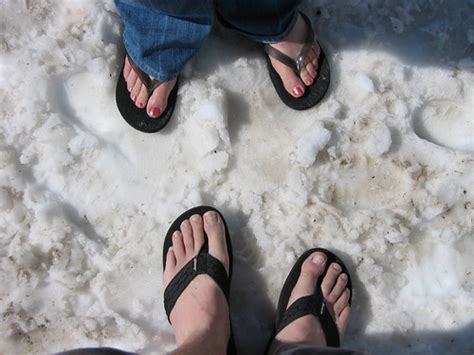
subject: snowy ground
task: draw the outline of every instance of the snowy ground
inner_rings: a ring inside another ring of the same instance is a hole
[[[222,210],[230,225],[236,257],[232,307],[235,334],[242,354],[261,353],[270,334],[274,307],[283,281],[295,258],[308,247],[321,246],[335,250],[346,261],[355,283],[353,313],[344,345],[383,354],[472,354],[474,347],[474,230],[474,1],[410,0],[387,2],[381,0],[313,1],[305,5],[331,61],[332,85],[325,101],[307,112],[293,112],[280,102],[267,75],[261,46],[219,27],[184,72],[173,122],[160,134],[146,135],[133,130],[123,121],[114,104],[115,81],[123,58],[120,36],[120,20],[111,1],[0,0],[0,313],[0,353],[54,352],[74,347],[108,345],[136,351],[143,349],[160,353],[173,348],[173,337],[162,307],[161,252],[163,237],[171,221],[183,210],[198,204],[211,204]]]

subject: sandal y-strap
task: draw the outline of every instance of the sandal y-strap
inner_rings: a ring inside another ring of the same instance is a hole
[[[192,259],[176,274],[164,291],[164,301],[165,309],[169,322],[171,312],[177,300],[192,280],[199,275],[205,274],[211,277],[221,289],[228,302],[229,300],[229,295],[230,283],[225,268],[221,262],[211,255],[200,251],[199,254]]]
[[[154,90],[164,83],[166,81],[162,81],[152,78],[147,74],[140,69],[133,61],[129,55],[127,55],[130,64],[133,69],[137,74],[141,81],[145,86],[147,90],[148,96],[151,96]]]
[[[300,12],[300,14],[305,22],[308,29],[306,38],[302,49],[295,60],[292,58],[275,48],[269,44],[265,44],[265,52],[270,56],[286,65],[294,70],[294,72],[298,75],[300,74],[304,64],[305,59],[308,53],[312,47],[314,42],[314,32],[310,21],[307,16]]]
[[[321,285],[323,279],[326,274],[329,267],[332,263],[338,263],[342,269],[341,273],[345,273],[349,277],[346,286],[351,292],[349,299],[349,304],[351,304],[352,298],[352,285],[349,272],[342,261],[334,254],[325,249],[319,248],[315,248],[307,251],[300,256],[290,272],[284,284],[278,304],[275,334],[297,319],[307,315],[313,315],[319,319],[322,328],[325,335],[327,346],[334,347],[340,347],[340,341],[339,332],[335,322],[331,315],[327,306],[324,302],[324,298],[322,294]],[[326,267],[324,272],[319,278],[313,294],[308,296],[301,297],[295,301],[287,308],[289,299],[292,291],[301,274],[301,267],[303,263],[309,256],[316,252],[320,252],[326,255]]]

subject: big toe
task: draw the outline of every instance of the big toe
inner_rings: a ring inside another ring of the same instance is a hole
[[[315,252],[308,257],[303,263],[301,268],[301,272],[297,282],[294,287],[288,303],[288,307],[295,301],[300,298],[306,296],[313,294],[319,277],[324,273],[325,268],[325,264],[327,259],[324,253],[319,252]]]
[[[287,92],[295,97],[299,97],[303,95],[305,90],[305,85],[302,80],[298,77],[292,69],[282,63],[278,62],[278,61],[271,58],[272,64],[275,70],[276,70],[280,77]]]
[[[175,86],[176,80],[169,80],[171,81],[166,81],[154,90],[148,101],[147,106],[147,111],[148,115],[152,118],[156,118],[160,116],[165,110],[167,106],[169,94]]]
[[[221,216],[215,211],[209,211],[204,214],[204,229],[208,238],[209,248],[209,253],[223,263],[228,274],[229,271],[229,258],[227,250],[226,240],[225,233],[225,227]]]

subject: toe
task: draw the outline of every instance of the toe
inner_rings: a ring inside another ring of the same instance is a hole
[[[167,81],[154,90],[148,101],[147,108],[148,115],[153,118],[159,117],[160,114],[164,112],[167,106],[168,98],[170,93],[174,87],[176,80],[170,80],[172,81]]]
[[[194,239],[194,251],[195,253],[199,252],[199,251],[204,243],[205,239],[204,236],[203,221],[201,217],[201,216],[196,214],[190,217],[190,222],[192,227]]]
[[[334,304],[334,312],[337,317],[338,317],[343,310],[349,305],[350,291],[347,287],[339,297]]]
[[[347,325],[351,310],[351,308],[349,305],[345,305],[347,306],[340,312],[339,317],[336,322],[336,323],[338,327],[341,338],[344,333]]]
[[[311,255],[306,259],[302,265],[300,275],[294,287],[289,300],[288,306],[292,304],[296,300],[302,297],[307,296],[313,294],[318,280],[319,276],[323,274],[325,268],[326,256],[320,252],[316,252]]]
[[[330,294],[334,286],[339,275],[342,271],[342,269],[340,265],[336,263],[332,263],[328,269],[326,274],[322,282],[321,286],[323,294],[323,295],[326,299]]]
[[[179,231],[175,231],[172,236],[173,248],[174,254],[176,257],[177,264],[183,263],[183,262],[185,258],[185,246],[184,246],[182,233]]]
[[[144,108],[145,107],[148,100],[148,93],[146,88],[145,85],[142,85],[137,97],[136,102],[135,102],[137,107],[142,108]]]
[[[301,69],[300,76],[301,78],[304,83],[308,86],[312,84],[313,83],[313,79],[308,72],[305,66]]]
[[[314,48],[310,48],[310,50],[308,52],[306,59],[305,58],[305,63],[313,63],[313,62],[316,58],[316,54],[314,50]]]
[[[189,221],[190,220],[184,220],[181,224],[180,229],[183,236],[183,240],[186,254],[189,258],[194,256],[194,243],[193,232],[192,227]]]
[[[137,73],[133,70],[130,70],[129,74],[126,80],[127,84],[128,91],[131,92],[133,89],[138,78],[138,77]]]
[[[319,65],[318,61],[320,54],[320,48],[316,43],[315,46],[312,47],[311,51],[312,55],[311,58],[311,62],[316,70],[318,69]]]
[[[209,211],[204,214],[204,229],[208,237],[209,243],[209,253],[215,257],[222,262],[225,267],[227,272],[229,272],[229,260],[226,243],[225,234],[225,230],[223,222],[221,218],[217,212],[213,211]]]
[[[341,295],[344,291],[346,287],[348,279],[346,274],[342,274],[341,273],[337,279],[336,283],[331,291],[327,297],[327,300],[332,303],[339,299]]]
[[[134,85],[130,95],[131,99],[135,102],[141,89],[142,85],[140,78],[135,81],[135,85]]]
[[[305,66],[309,74],[314,78],[313,74],[315,75],[317,72],[317,58],[314,49],[310,49],[305,61]]]
[[[177,262],[176,257],[173,250],[173,247],[170,247],[167,252],[166,259],[165,268],[163,277],[164,287],[165,287],[165,289],[169,282],[172,278],[175,273],[175,270]]]
[[[314,80],[314,78],[316,78],[317,73],[315,69],[313,64],[310,62],[306,64],[306,69],[311,78]]]
[[[287,92],[294,97],[299,97],[304,94],[304,90],[305,85],[301,80],[294,72],[294,71],[287,66],[277,61],[272,58],[270,58],[272,65],[279,75]]]
[[[312,48],[312,49],[314,52],[316,59],[318,59],[320,55],[321,51],[319,44],[316,42],[315,42]]]

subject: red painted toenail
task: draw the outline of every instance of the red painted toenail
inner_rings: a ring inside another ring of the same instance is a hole
[[[301,96],[303,94],[303,90],[299,87],[295,87],[293,90],[293,93],[297,96]]]
[[[160,109],[157,107],[152,107],[149,111],[149,115],[153,117],[157,117],[160,113]]]
[[[132,96],[131,98],[134,102],[135,101],[137,97],[136,96]]]
[[[142,108],[144,106],[143,103],[139,102],[137,104],[138,107]]]

